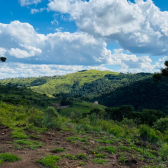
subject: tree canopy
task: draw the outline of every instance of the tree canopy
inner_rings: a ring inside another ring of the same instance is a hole
[[[0,60],[1,62],[5,62],[6,61],[6,57],[0,57]]]

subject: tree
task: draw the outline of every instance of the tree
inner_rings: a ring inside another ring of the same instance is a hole
[[[165,64],[165,68],[163,69],[161,69],[161,73],[163,77],[164,76],[168,77],[168,61],[165,61],[164,66]]]
[[[0,57],[0,60],[1,62],[5,62],[6,61],[6,57]]]

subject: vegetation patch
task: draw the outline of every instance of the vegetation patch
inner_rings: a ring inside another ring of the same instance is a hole
[[[62,159],[60,157],[55,155],[56,156],[48,155],[42,158],[37,160],[38,163],[41,164],[46,167],[51,168],[57,168],[59,167],[55,164]]]
[[[77,159],[82,160],[87,160],[87,156],[84,154],[77,154],[76,157]]]
[[[66,150],[61,148],[60,148],[56,148],[54,149],[50,152],[57,153],[64,152]]]
[[[37,141],[34,141],[27,139],[23,140],[14,140],[14,143],[17,144],[21,145],[25,145],[25,147],[35,150],[36,149],[42,147],[42,143]]]
[[[27,139],[28,137],[22,129],[18,129],[14,130],[11,134],[12,138],[21,139]]]
[[[109,161],[108,160],[100,158],[97,158],[92,160],[94,164],[105,164]]]
[[[77,157],[73,156],[75,155],[67,154],[62,154],[62,156],[63,156],[70,160],[77,160]]]
[[[106,146],[108,147],[100,147],[99,150],[102,151],[107,152],[111,154],[116,153],[116,147],[110,146]]]
[[[8,153],[3,153],[1,154],[0,155],[0,164],[2,164],[4,162],[15,162],[22,159],[20,159],[20,158],[15,155]]]

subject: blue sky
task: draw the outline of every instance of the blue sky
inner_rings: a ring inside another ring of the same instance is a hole
[[[127,73],[128,72],[136,73],[139,72],[156,72],[163,67],[164,61],[168,59],[168,1],[164,0],[137,0],[133,1],[121,0],[106,0],[102,1],[98,0],[35,0],[0,0],[0,56],[7,56],[7,63],[0,63],[0,78],[38,76],[61,75],[78,71],[84,69],[90,69],[109,70]]]

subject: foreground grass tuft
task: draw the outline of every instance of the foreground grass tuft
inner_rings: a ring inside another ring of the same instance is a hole
[[[27,139],[28,137],[24,132],[23,130],[14,130],[11,135],[13,137],[11,138],[22,139]]]
[[[107,152],[111,154],[116,153],[116,148],[112,146],[108,146],[106,147],[100,147],[99,150],[102,151]]]
[[[100,158],[97,158],[92,160],[94,164],[105,164],[109,161],[108,160]]]
[[[78,159],[74,156],[70,154],[62,154],[62,156],[63,156],[70,160],[76,160]]]
[[[55,153],[64,152],[66,150],[61,148],[60,148],[56,148],[54,149],[50,152]]]
[[[0,164],[2,164],[4,162],[14,162],[22,159],[20,159],[20,158],[15,155],[8,153],[3,153],[1,154],[0,155]]]
[[[60,157],[55,155],[56,156],[48,155],[42,158],[37,160],[37,162],[41,164],[46,167],[53,168],[57,168],[59,167],[55,164],[62,159]]]
[[[27,139],[24,140],[25,139],[20,140],[15,140],[14,142],[15,144],[19,144],[26,145],[24,146],[33,150],[37,149],[38,148],[42,147],[42,143],[37,141],[34,141]]]

